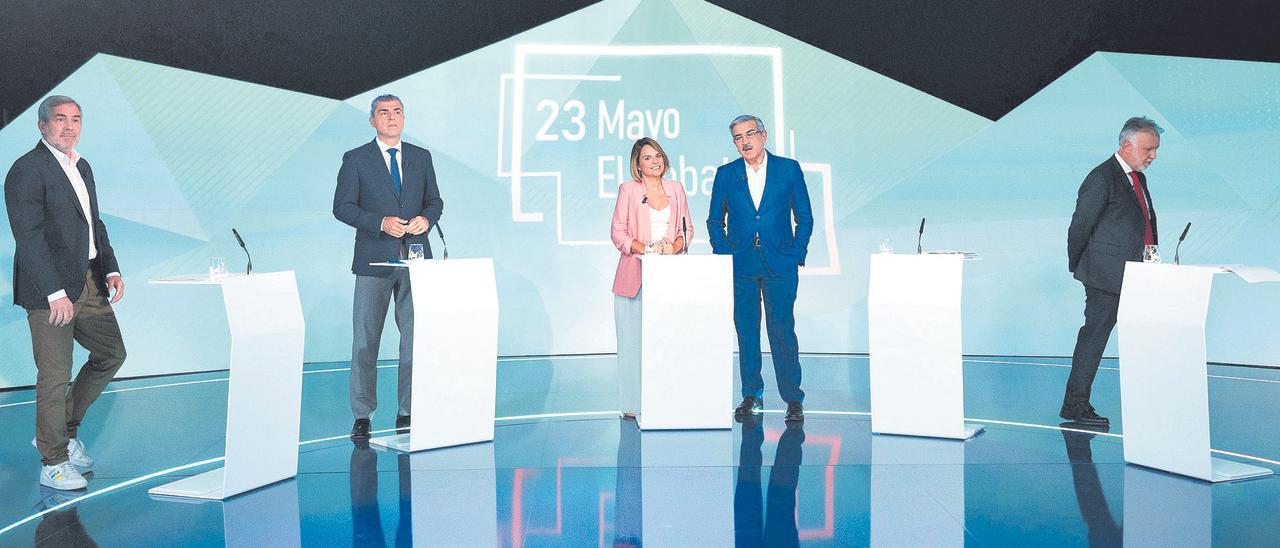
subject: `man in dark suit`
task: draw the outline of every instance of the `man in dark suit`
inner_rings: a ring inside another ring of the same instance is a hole
[[[401,141],[403,106],[399,98],[383,94],[372,101],[369,120],[377,135],[372,141],[345,153],[337,179],[333,210],[335,218],[357,229],[352,269],[356,276],[353,305],[353,344],[350,383],[350,403],[355,420],[351,434],[353,440],[367,440],[370,435],[370,418],[376,407],[377,359],[382,331],[390,301],[394,298],[396,323],[400,332],[397,429],[409,429],[412,367],[413,306],[407,269],[373,266],[369,264],[407,257],[408,243],[422,244],[427,258],[432,257],[426,231],[440,219],[444,205],[437,187],[431,156],[427,150]]]
[[[93,174],[88,162],[76,152],[83,117],[78,103],[66,96],[49,96],[38,107],[38,126],[43,139],[14,163],[5,180],[5,201],[15,243],[14,302],[26,310],[37,370],[36,393],[36,438],[33,442],[42,457],[41,484],[55,489],[72,490],[88,486],[82,474],[94,464],[77,435],[79,426],[89,408],[124,363],[126,352],[112,305],[124,296],[125,285],[105,227],[100,217]],[[73,340],[89,351],[89,357],[68,389],[72,365]]]
[[[787,403],[786,421],[803,420],[801,373],[794,323],[794,307],[798,284],[798,267],[804,264],[813,227],[811,206],[802,170],[795,160],[773,155],[765,150],[767,135],[762,121],[754,116],[743,114],[730,123],[731,135],[741,158],[720,167],[714,178],[708,222],[710,241],[715,254],[733,254],[734,286],[734,320],[737,333],[743,400],[735,410],[735,416],[740,418],[761,409],[764,386],[761,372],[760,325],[762,300],[779,393]]]
[[[1079,332],[1072,359],[1072,369],[1067,383],[1060,415],[1064,419],[1090,425],[1108,425],[1110,420],[1097,414],[1089,401],[1092,383],[1111,332],[1116,323],[1124,269],[1126,261],[1142,261],[1144,246],[1158,244],[1156,215],[1143,171],[1155,160],[1162,130],[1155,122],[1144,117],[1135,117],[1126,121],[1120,133],[1118,152],[1088,173],[1079,190],[1077,202],[1068,233],[1069,270],[1086,287],[1085,322]]]

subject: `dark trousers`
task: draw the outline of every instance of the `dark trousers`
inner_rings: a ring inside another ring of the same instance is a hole
[[[50,309],[30,309],[27,313],[37,371],[36,392],[36,442],[44,465],[53,466],[68,460],[68,440],[78,435],[78,428],[86,413],[126,360],[126,352],[116,317],[106,295],[101,292],[88,271],[85,278],[85,288],[74,304],[74,317],[69,324],[59,327],[49,323]],[[71,383],[73,341],[89,351],[89,358]]]
[[[1089,404],[1092,385],[1102,356],[1112,331],[1116,324],[1120,296],[1100,289],[1086,286],[1085,322],[1079,331],[1072,359],[1072,368],[1066,387],[1063,403],[1063,410],[1081,404]]]
[[[794,266],[786,272],[776,273],[769,269],[760,247],[747,251],[752,254],[749,267],[734,270],[734,319],[738,342],[742,395],[760,398],[763,394],[764,386],[761,374],[762,364],[760,341],[761,307],[762,302],[778,389],[783,399],[788,402],[802,402],[805,394],[801,389],[802,372],[798,357],[798,342],[795,330],[794,308],[798,284],[798,273]]]

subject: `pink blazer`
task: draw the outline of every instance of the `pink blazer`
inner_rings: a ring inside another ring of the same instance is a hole
[[[694,233],[683,184],[665,178],[662,182],[665,193],[669,198],[672,215],[667,234],[656,236],[650,234],[649,204],[642,203],[645,193],[645,185],[639,181],[624,182],[619,186],[612,222],[611,239],[621,253],[616,272],[613,287],[614,294],[631,298],[636,296],[641,286],[641,259],[631,252],[631,243],[637,240],[646,245],[664,238],[673,243],[680,236],[684,236],[686,247],[692,239]]]

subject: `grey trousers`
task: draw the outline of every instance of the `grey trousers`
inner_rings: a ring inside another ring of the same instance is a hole
[[[377,407],[377,371],[376,364],[384,324],[390,301],[395,300],[395,321],[400,333],[398,381],[398,415],[410,415],[413,348],[413,305],[407,268],[395,268],[391,277],[356,276],[353,306],[353,331],[352,364],[349,388],[352,413],[356,419],[369,418]]]
[[[68,460],[68,439],[77,437],[77,430],[87,411],[124,363],[126,352],[115,314],[107,298],[92,280],[92,273],[86,273],[86,286],[74,305],[74,315],[70,324],[60,327],[48,324],[50,309],[30,309],[27,314],[37,371],[36,392],[36,442],[44,465],[53,466]],[[73,340],[89,351],[89,358],[71,383]]]
[[[622,413],[638,414],[640,410],[640,394],[642,347],[642,289],[635,298],[630,298],[614,295],[615,307],[615,327],[617,342],[617,375],[619,386],[619,402]]]

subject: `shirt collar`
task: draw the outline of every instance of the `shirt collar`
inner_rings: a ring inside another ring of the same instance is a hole
[[[56,160],[61,164],[72,166],[75,166],[81,156],[73,149],[69,155],[62,152],[42,138],[41,141],[53,154]]]
[[[1126,176],[1130,173],[1134,171],[1119,155],[1117,152],[1114,156],[1121,166]]]
[[[398,142],[393,146],[389,146],[387,145],[379,139],[375,137],[374,141],[379,148],[382,154],[387,154],[387,150],[393,148],[397,149],[398,153],[402,152],[403,144],[402,140]]]

